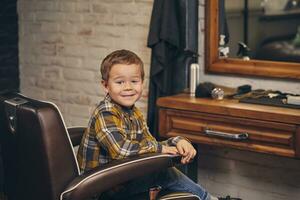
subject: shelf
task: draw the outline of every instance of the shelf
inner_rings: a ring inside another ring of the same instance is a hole
[[[285,11],[277,11],[266,13],[263,14],[259,19],[262,21],[280,20],[285,20],[289,19],[300,18],[300,9],[293,9],[295,10]]]

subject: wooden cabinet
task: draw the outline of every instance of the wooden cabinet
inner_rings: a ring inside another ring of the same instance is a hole
[[[219,146],[228,147],[264,153],[300,158],[300,109],[294,109],[277,107],[260,105],[241,103],[235,100],[215,100],[191,97],[187,94],[181,94],[179,95],[159,98],[157,102],[159,109],[159,132],[161,137],[168,137],[180,135],[185,137],[194,143],[201,143]]]

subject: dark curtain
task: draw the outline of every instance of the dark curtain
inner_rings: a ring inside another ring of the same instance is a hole
[[[155,0],[153,6],[152,14],[148,39],[148,47],[152,49],[151,56],[150,81],[149,86],[149,93],[147,122],[151,133],[158,139],[158,109],[156,106],[156,101],[158,97],[177,94],[181,92],[188,87],[189,75],[189,68],[190,64],[197,61],[198,43],[198,0]]]
[[[18,23],[17,4],[17,0],[1,0],[0,3],[0,64],[0,94],[9,91],[19,92],[19,61],[18,57],[19,53],[18,48]],[[1,152],[2,146],[2,137],[3,133],[0,129],[0,199],[1,197],[1,193],[5,191],[4,184],[4,175],[2,151]]]

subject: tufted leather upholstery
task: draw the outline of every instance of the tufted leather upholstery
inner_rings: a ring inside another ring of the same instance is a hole
[[[67,130],[58,108],[53,103],[40,101],[28,98],[18,94],[2,94],[0,97],[0,120],[1,142],[4,164],[6,190],[10,200],[30,199],[31,200],[57,200],[62,199],[83,200],[88,199],[115,186],[143,175],[147,173],[151,173],[162,169],[168,167],[174,166],[181,158],[162,154],[147,154],[114,162],[107,165],[96,168],[86,173],[80,174],[76,158],[72,146],[77,146],[80,142],[84,127],[74,127]],[[194,196],[184,195],[181,194],[175,198],[167,196],[170,199],[190,199]],[[146,199],[144,195],[139,199]],[[144,170],[134,170],[142,168]]]

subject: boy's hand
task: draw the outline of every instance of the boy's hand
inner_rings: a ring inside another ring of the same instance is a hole
[[[168,146],[162,145],[162,153],[166,154],[170,154],[174,155],[179,154],[179,153],[176,147],[172,146]]]
[[[178,151],[180,155],[182,155],[181,163],[184,164],[185,164],[191,161],[195,156],[197,152],[196,151],[192,145],[187,141],[184,139],[180,139],[182,140],[179,140],[176,146]]]

